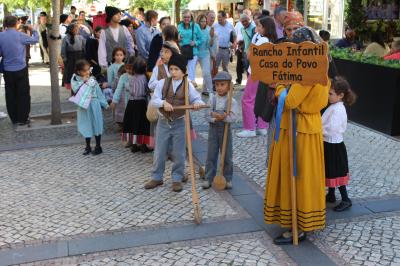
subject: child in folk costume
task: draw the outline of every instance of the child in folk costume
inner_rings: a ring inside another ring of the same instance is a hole
[[[330,82],[325,86],[318,84],[308,86],[297,84],[291,84],[289,91],[285,85],[277,85],[275,94],[280,100],[277,110],[283,107],[283,113],[277,112],[277,118],[275,133],[275,141],[270,150],[264,208],[264,221],[269,224],[277,224],[285,228],[292,228],[291,182],[293,174],[290,167],[289,134],[294,134],[289,131],[290,112],[295,110],[296,132],[296,144],[297,170],[295,186],[297,193],[297,215],[299,234],[299,241],[305,240],[306,232],[324,229],[326,220],[325,187],[325,171],[323,145],[321,110],[327,105]],[[296,30],[290,40],[295,43],[301,43],[305,41],[310,41],[316,43],[321,43],[319,36],[311,28],[303,27]],[[289,230],[273,240],[276,245],[291,244],[293,240],[292,234]]]
[[[133,62],[132,66],[128,63],[125,68],[131,68],[129,77],[124,86],[118,86],[114,96],[113,102],[111,107],[113,108],[121,96],[121,91],[125,90],[125,98],[126,106],[123,123],[123,140],[128,140],[129,143],[132,143],[131,150],[133,152],[143,151],[143,153],[151,151],[146,145],[150,145],[150,124],[146,117],[147,105],[149,92],[148,87],[148,81],[146,75],[146,61],[141,57],[136,57]]]
[[[96,155],[102,153],[101,142],[101,136],[104,130],[102,108],[108,109],[108,104],[97,82],[94,77],[90,76],[90,64],[85,60],[79,60],[76,62],[75,73],[71,80],[72,93],[77,94],[79,90],[89,90],[88,97],[90,97],[90,103],[87,109],[78,106],[77,115],[77,121],[78,131],[82,134],[86,141],[86,146],[83,155],[89,155],[92,151],[90,144],[91,138],[95,135],[96,145],[93,154]]]
[[[215,82],[216,94],[210,94],[209,105],[211,106],[211,110],[206,113],[206,118],[209,122],[208,145],[208,150],[205,170],[206,174],[205,176],[206,180],[202,184],[203,189],[207,189],[211,187],[212,182],[216,174],[218,157],[219,151],[222,150],[222,146],[224,135],[224,129],[225,123],[232,123],[238,120],[238,105],[235,99],[232,99],[232,104],[230,113],[227,113],[229,91],[232,78],[229,73],[223,71],[218,73],[213,80]],[[224,171],[223,175],[227,180],[226,189],[232,188],[233,163],[232,160],[232,134],[230,126],[228,132],[226,153],[224,163]]]
[[[177,45],[173,42],[171,41],[165,41],[162,46],[160,54],[160,64],[156,65],[153,69],[151,77],[149,81],[149,88],[152,92],[153,91],[155,90],[160,80],[170,77],[170,74],[168,68],[168,63],[171,57],[174,53],[179,55],[179,49]]]
[[[185,104],[185,90],[184,86],[187,61],[185,57],[179,54],[174,54],[170,59],[168,66],[171,77],[160,81],[157,85],[152,98],[151,103],[154,107],[159,108],[160,116],[157,123],[153,171],[151,180],[145,184],[145,189],[152,189],[163,184],[163,176],[165,168],[165,164],[167,157],[168,148],[172,142],[172,156],[173,160],[172,173],[172,190],[179,193],[182,189],[182,179],[184,174],[186,149],[185,151],[185,110],[174,110],[174,106],[180,106]],[[195,89],[192,84],[188,82],[188,95],[190,104],[193,104],[195,110],[200,108],[200,106],[204,104],[199,93]]]
[[[114,94],[116,90],[118,85],[119,78],[118,71],[124,64],[126,53],[125,49],[118,47],[112,51],[113,63],[108,67],[107,72],[107,83],[103,84],[103,89],[111,88]],[[126,103],[124,101],[125,97],[124,95],[125,91],[122,91],[122,97],[120,97],[120,101],[116,104],[115,111],[114,119],[116,123],[122,123],[123,121]]]
[[[355,102],[356,97],[350,87],[349,83],[343,77],[334,77],[331,88],[329,92],[329,101],[330,105],[325,111],[322,116],[323,129],[324,147],[325,167],[326,185],[328,188],[328,193],[326,196],[326,201],[330,203],[336,202],[335,192],[335,188],[338,187],[341,195],[342,201],[333,209],[336,211],[343,211],[351,207],[352,203],[347,194],[346,186],[349,181],[349,174],[348,161],[346,147],[343,141],[343,133],[345,132],[347,125],[347,115],[345,105],[350,106]]]

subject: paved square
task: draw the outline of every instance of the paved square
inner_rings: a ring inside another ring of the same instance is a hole
[[[359,218],[363,220],[347,223],[340,223],[327,226],[325,230],[317,233],[312,238],[314,243],[333,260],[338,264],[357,265],[366,265],[370,266],[375,265],[400,265],[400,213],[395,216],[391,216],[379,218]]]
[[[347,147],[351,179],[348,188],[349,194],[351,198],[368,198],[395,195],[400,195],[400,141],[391,138],[356,125],[349,123],[348,128],[345,134],[345,143]],[[234,165],[238,166],[242,171],[264,191],[267,171],[266,161],[266,138],[260,136],[253,138],[239,138],[234,134],[240,130],[233,130],[233,137]],[[204,138],[207,139],[209,133],[203,132],[199,134]]]
[[[171,192],[170,166],[168,162],[164,186],[148,191],[144,190],[143,186],[150,176],[152,164],[152,154],[133,154],[118,141],[103,144],[104,154],[97,156],[82,156],[83,145],[73,145],[0,153],[0,186],[2,190],[0,197],[0,249],[13,244],[27,243],[37,240],[49,240],[84,234],[114,230],[120,230],[135,227],[150,226],[183,222],[189,223],[193,221],[190,182],[184,186],[184,190],[180,193]],[[231,198],[227,192],[217,192],[211,189],[205,191],[199,188],[201,205],[203,218],[208,221],[244,216],[242,210],[233,203],[227,203]]]
[[[107,252],[77,257],[73,257],[45,262],[40,262],[26,265],[32,266],[35,265],[79,265],[83,266],[100,265],[146,265],[150,266],[173,265],[187,266],[202,265],[224,266],[239,265],[259,266],[270,265],[296,265],[279,247],[271,245],[271,239],[263,232],[256,233],[197,240],[193,241],[177,242],[172,244],[152,246],[134,249],[128,249],[115,252]]]

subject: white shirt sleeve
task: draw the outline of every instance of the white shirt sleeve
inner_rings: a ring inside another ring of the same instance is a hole
[[[162,90],[164,85],[165,79],[159,80],[154,91],[154,93],[151,100],[151,106],[158,108],[160,108],[163,106],[164,100],[162,100]]]
[[[106,41],[105,30],[102,30],[100,34],[98,50],[98,55],[99,65],[102,67],[108,67],[107,57],[106,44],[105,45]]]
[[[148,83],[148,87],[153,91],[156,89],[158,82],[159,82],[157,78],[158,76],[158,66],[155,66],[153,69],[151,77]]]
[[[189,86],[189,100],[190,104],[206,104],[202,101],[201,96],[194,87],[191,82],[188,82]]]
[[[236,23],[235,27],[236,37],[237,35],[236,41],[243,41],[243,36],[241,30],[242,26],[243,27],[241,23],[239,22],[237,23]]]

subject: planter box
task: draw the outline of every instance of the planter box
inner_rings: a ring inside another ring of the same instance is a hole
[[[355,122],[392,136],[400,135],[400,70],[386,67],[368,64],[334,58],[339,75],[346,77],[358,97],[357,101],[352,107],[348,108],[348,118]]]

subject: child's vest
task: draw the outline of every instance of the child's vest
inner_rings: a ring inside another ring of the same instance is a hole
[[[147,83],[148,83],[146,75],[133,75],[133,76],[129,78],[129,88],[126,88],[126,93],[129,93],[129,100],[146,100],[148,95],[148,88]]]
[[[217,103],[217,96],[215,93],[212,98],[211,104],[212,112],[216,112],[217,113],[222,114],[228,110],[226,110],[227,108],[227,102],[225,102],[224,109],[225,110],[219,110],[215,109],[218,107],[216,107]],[[223,125],[226,123],[223,121],[216,121],[215,120],[214,125]]]
[[[165,69],[164,64],[162,64],[158,66],[158,71],[157,80],[166,79],[168,78],[168,75]]]
[[[162,99],[166,101],[173,106],[177,106],[184,105],[185,103],[185,93],[182,85],[183,81],[182,82],[177,88],[175,94],[173,91],[172,78],[170,77],[165,79],[164,85],[162,91]],[[167,112],[162,108],[158,109],[164,117],[171,121],[177,119],[181,117],[185,114],[185,110],[175,110],[172,112]]]
[[[119,47],[126,49],[127,45],[127,40],[123,26],[119,26],[118,40],[117,42],[115,41],[112,33],[111,32],[110,27],[105,28],[105,34],[106,40],[105,44],[107,53],[107,59],[108,63],[112,63],[112,53],[114,49],[114,48]]]

